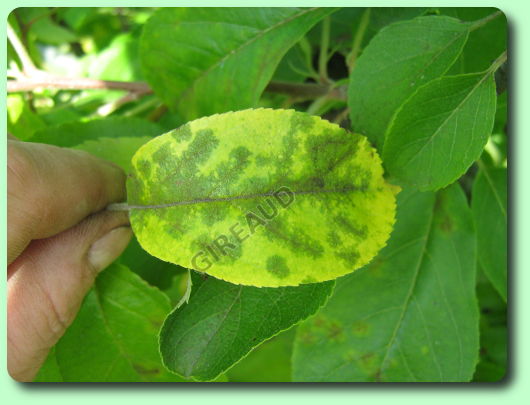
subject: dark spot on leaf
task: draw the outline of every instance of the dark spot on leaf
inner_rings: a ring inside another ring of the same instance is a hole
[[[307,276],[300,282],[303,284],[307,284],[316,283],[317,281],[314,277],[308,276]]]
[[[360,256],[358,252],[355,250],[349,250],[345,251],[341,251],[336,253],[336,256],[343,260],[346,264],[354,267],[357,263],[358,260]]]
[[[371,325],[366,322],[362,321],[357,321],[353,323],[352,327],[352,331],[353,335],[360,337],[364,337],[370,334],[370,326]]]
[[[361,239],[366,239],[368,233],[368,229],[366,225],[359,226],[347,217],[341,214],[335,216],[334,220],[339,226],[341,228],[348,233],[356,236]]]
[[[290,274],[290,270],[287,265],[284,257],[277,255],[273,255],[268,258],[266,264],[266,270],[275,276],[281,279],[285,278]]]
[[[156,368],[146,368],[139,364],[135,363],[132,364],[132,365],[136,372],[143,375],[155,375],[160,373],[160,369]]]

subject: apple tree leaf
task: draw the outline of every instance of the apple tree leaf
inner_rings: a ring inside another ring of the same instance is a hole
[[[351,272],[370,261],[385,244],[394,223],[396,187],[385,182],[380,159],[365,137],[350,133],[336,125],[317,117],[289,110],[256,109],[222,114],[196,120],[152,140],[140,148],[132,159],[133,170],[127,181],[128,205],[133,230],[141,246],[155,257],[203,272],[236,284],[276,287],[330,280]]]

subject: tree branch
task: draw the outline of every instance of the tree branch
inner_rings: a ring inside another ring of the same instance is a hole
[[[49,75],[33,78],[23,78],[16,80],[7,80],[7,92],[18,92],[31,91],[40,88],[51,88],[69,90],[97,89],[122,90],[142,94],[152,93],[152,90],[147,83],[141,82],[134,82],[112,81],[84,78],[77,78],[61,77]]]
[[[79,78],[59,77],[45,74],[35,78],[20,78],[16,80],[7,80],[7,92],[21,92],[30,91],[40,88],[51,88],[67,90],[98,89],[122,90],[142,95],[152,93],[152,90],[148,84],[144,82],[134,82],[112,81],[83,78]],[[265,91],[289,95],[294,98],[303,99],[313,99],[327,95],[329,99],[345,100],[345,96],[344,89],[340,87],[332,88],[330,86],[312,83],[299,83],[281,82],[273,81],[268,84]]]

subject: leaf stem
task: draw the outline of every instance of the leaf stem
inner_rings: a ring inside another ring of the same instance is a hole
[[[488,69],[489,74],[490,73],[493,73],[499,69],[507,60],[507,51],[504,51],[492,64]]]
[[[357,30],[354,37],[351,51],[346,58],[346,62],[350,73],[352,71],[361,48],[363,39],[370,20],[371,9],[367,8],[363,13],[362,17]]]
[[[472,22],[470,26],[470,31],[473,31],[479,28],[480,28],[494,19],[502,15],[502,11],[498,11],[496,12],[491,14],[479,20]]]
[[[319,54],[319,75],[321,83],[329,83],[328,72],[327,74],[328,53],[330,34],[330,20],[329,15],[323,19],[322,24],[322,31],[320,47]]]

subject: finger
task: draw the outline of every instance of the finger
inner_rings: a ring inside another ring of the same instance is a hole
[[[132,233],[128,224],[128,217],[123,213],[103,212],[91,216],[73,228],[47,239],[33,241],[24,252],[8,267],[8,273],[12,276],[8,279],[7,296],[8,371],[13,378],[19,381],[31,381],[46,357],[49,350],[58,340],[73,320],[85,295],[92,285],[98,272],[107,266],[119,256],[129,241]]]
[[[8,263],[12,262],[25,248],[31,240],[46,238],[68,229],[89,215],[101,210],[109,203],[123,201],[125,197],[125,175],[118,167],[95,157],[85,152],[47,145],[8,140]]]

